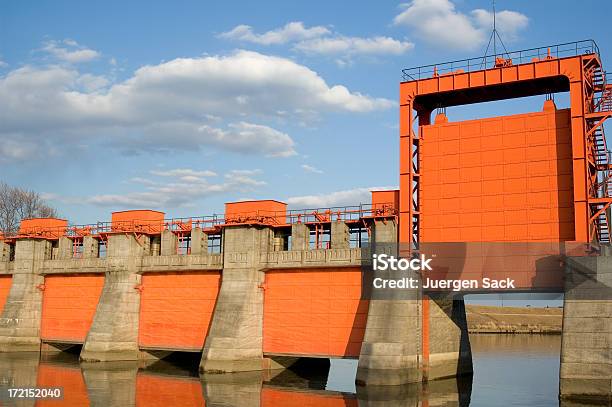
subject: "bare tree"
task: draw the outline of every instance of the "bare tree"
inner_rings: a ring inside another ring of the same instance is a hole
[[[6,234],[17,232],[21,219],[32,217],[57,217],[57,213],[55,209],[45,203],[40,194],[34,191],[11,186],[3,182],[0,182],[0,231]]]

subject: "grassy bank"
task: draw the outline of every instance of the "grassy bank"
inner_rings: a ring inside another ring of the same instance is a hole
[[[562,308],[507,307],[486,306],[474,305],[468,305],[467,310],[468,328],[470,333],[526,333],[549,334],[560,334],[562,329],[562,316],[563,312]]]

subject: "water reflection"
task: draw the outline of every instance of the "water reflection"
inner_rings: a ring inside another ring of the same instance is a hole
[[[333,361],[331,368],[328,360],[304,360],[285,371],[251,372],[227,375],[207,375],[200,378],[197,371],[198,362],[196,354],[180,354],[165,360],[152,361],[100,363],[79,363],[76,354],[61,353],[50,355],[46,354],[39,360],[39,354],[0,354],[0,387],[64,386],[65,396],[62,401],[0,401],[0,406],[154,406],[355,406],[490,406],[494,405],[539,406],[557,406],[559,345],[560,337],[484,335],[472,338],[475,372],[474,377],[436,381],[423,385],[353,387],[355,361]]]

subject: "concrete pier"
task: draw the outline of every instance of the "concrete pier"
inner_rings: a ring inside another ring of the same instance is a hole
[[[95,316],[80,355],[82,360],[93,361],[137,360],[139,352],[138,341],[138,335],[140,300],[140,291],[138,290],[142,276],[138,274],[144,254],[149,253],[149,236],[139,236],[118,234],[109,237],[108,250],[108,268],[106,272],[103,290],[99,300]]]
[[[273,232],[269,227],[233,226],[224,229],[223,238],[223,275],[221,288],[218,296],[214,315],[204,348],[200,368],[201,372],[231,372],[261,370],[263,366],[263,292],[264,274],[261,256],[271,250],[273,242]]]
[[[367,326],[360,354],[356,381],[358,385],[381,385],[390,386],[458,376],[472,373],[472,364],[465,307],[463,299],[450,296],[443,298],[430,298],[415,290],[412,298],[407,299],[401,290],[387,292],[384,299],[371,299],[369,306]],[[386,252],[397,253],[396,226],[395,222],[375,221],[372,227],[372,247],[378,252]]]
[[[7,300],[0,317],[0,352],[31,351],[40,351],[40,332],[44,278],[40,273],[43,261],[52,257],[52,243],[43,239],[18,239],[15,243],[15,259],[13,263],[12,285]]]
[[[560,399],[565,400],[577,399],[612,403],[612,255],[593,257],[569,257],[566,263],[566,290],[564,300],[563,325],[560,376]]]

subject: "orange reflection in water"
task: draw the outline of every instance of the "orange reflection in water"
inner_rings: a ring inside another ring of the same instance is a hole
[[[63,400],[43,399],[37,401],[36,406],[88,406],[90,403],[86,385],[79,366],[74,367],[41,363],[38,368],[37,387],[63,387],[64,391]]]
[[[136,381],[136,404],[143,406],[158,406],[162,407],[171,406],[205,406],[201,383],[198,378],[189,378],[167,377],[139,372],[137,376]]]
[[[261,394],[261,405],[264,407],[281,406],[288,407],[346,407],[358,407],[358,399],[338,393],[333,393],[325,391],[301,391],[287,390],[264,387]]]

